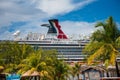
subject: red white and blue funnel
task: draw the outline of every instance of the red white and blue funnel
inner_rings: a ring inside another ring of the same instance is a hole
[[[46,33],[51,34],[56,34],[58,39],[69,39],[67,37],[61,29],[61,26],[59,24],[58,19],[50,19],[49,21],[50,25],[48,24],[44,24],[40,26],[45,26],[49,28],[48,32]]]

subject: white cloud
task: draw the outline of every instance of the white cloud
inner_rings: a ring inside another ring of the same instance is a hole
[[[67,12],[71,10],[73,10],[74,6],[75,5],[72,5],[70,0],[58,0],[60,1],[56,0],[43,0],[39,1],[39,6],[38,4],[37,8],[40,9],[45,12],[49,15],[54,15],[63,13]]]
[[[5,26],[7,26],[11,24],[11,22],[24,21],[36,20],[40,20],[53,16],[60,14],[62,14],[75,10],[79,8],[79,9],[85,5],[89,3],[93,2],[93,0],[84,0],[77,3],[73,3],[74,0],[0,0],[0,27]]]
[[[0,0],[0,26],[6,26],[10,25],[11,22],[24,21],[38,20],[38,19],[42,18],[42,19],[47,17],[47,15],[40,10],[36,9],[35,6],[31,5],[33,4],[27,3],[27,1],[21,0],[8,0],[10,1],[6,0]]]
[[[38,24],[42,23],[42,21],[51,17],[58,15],[67,13],[73,11],[77,9],[79,9],[90,3],[94,1],[95,0],[81,0],[77,2],[79,3],[74,3],[74,0],[0,0],[0,39],[5,39],[6,35],[8,35],[12,36],[10,35],[14,33],[12,32],[18,29],[23,33],[27,33],[27,32],[32,31],[41,32],[42,30],[43,29],[39,27],[41,26],[35,25]],[[15,26],[15,29],[13,26],[9,26],[14,22],[22,22],[20,21],[25,22],[27,22],[27,24],[20,26]],[[12,31],[8,31],[12,28],[14,28],[14,30]],[[65,30],[66,32],[67,32],[67,30]],[[71,24],[70,22],[69,24]],[[69,31],[68,29],[68,33]],[[33,28],[34,27],[36,28]]]
[[[77,3],[73,3],[74,0],[58,0],[60,1],[56,0],[40,0],[38,3],[37,8],[41,10],[49,15],[63,14],[77,9],[79,8],[79,9],[84,6],[94,1],[95,0],[84,0]]]
[[[64,21],[66,22],[61,22],[61,25],[65,33],[71,35],[71,34],[75,35],[79,37],[78,35],[85,36],[90,36],[90,35],[94,30],[95,32],[95,27],[94,27],[96,22],[89,23],[87,22],[78,22],[68,21]]]
[[[69,36],[72,35],[78,36],[74,38],[78,38],[79,36],[80,35],[89,36],[91,32],[92,32],[96,29],[94,28],[95,22],[91,23],[85,22],[81,22],[67,21],[62,21],[64,22],[59,22],[60,26],[61,24],[61,29],[62,29],[64,33],[68,35],[69,33]],[[43,27],[42,27],[39,25],[47,22],[30,22],[32,23],[21,26],[15,29],[17,30],[15,31],[20,30],[21,32],[20,37],[22,37],[22,38],[26,36],[29,32],[38,33],[42,33],[46,34],[48,29],[49,28]],[[8,33],[10,33],[9,34],[9,38],[8,36],[6,38],[13,39],[12,38],[13,38],[13,35],[12,34],[16,31],[13,32],[7,32],[7,33],[6,32],[2,35],[7,35],[7,34]],[[0,38],[2,37],[4,36],[0,36]],[[10,38],[10,35],[12,37]],[[4,37],[3,39],[5,39]]]
[[[64,30],[65,28],[65,32],[72,33],[73,32],[74,33],[83,34],[87,34],[91,33],[94,29],[95,21],[94,23],[82,22],[78,22],[68,21],[64,21],[66,22],[62,22],[61,24],[63,27]]]

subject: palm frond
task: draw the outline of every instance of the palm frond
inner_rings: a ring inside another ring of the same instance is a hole
[[[118,47],[120,47],[120,37],[118,37],[115,42],[115,45]]]
[[[89,55],[91,56],[87,59],[88,63],[89,64],[90,64],[101,55],[104,54],[105,50],[105,48],[106,47],[102,46],[92,55]]]
[[[94,26],[96,27],[105,26],[105,24],[101,22],[99,22]]]
[[[109,60],[107,59],[106,59],[104,64],[107,69],[109,65]]]
[[[110,59],[110,63],[111,65],[115,65],[116,57],[116,53],[117,52],[113,51],[109,54],[111,54]]]

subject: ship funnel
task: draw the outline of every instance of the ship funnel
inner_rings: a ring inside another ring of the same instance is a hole
[[[61,29],[61,26],[59,24],[58,19],[51,19],[49,20],[50,26],[50,27],[54,33],[57,33],[57,38],[60,39],[69,39],[67,37]]]

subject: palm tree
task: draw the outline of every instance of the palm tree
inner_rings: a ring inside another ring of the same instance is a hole
[[[74,77],[77,76],[78,80],[79,80],[79,76],[81,69],[81,63],[80,65],[77,61],[77,63],[75,63],[74,67],[73,65],[71,71],[70,72],[73,78],[73,80],[74,80]]]
[[[78,63],[75,64],[76,73],[78,80],[79,80],[79,76],[81,69],[81,65]]]
[[[21,62],[21,60],[25,58],[29,55],[30,55],[31,52],[33,52],[32,46],[31,48],[29,45],[22,44],[24,45],[20,45],[16,42],[12,42],[9,41],[5,42],[0,42],[0,51],[1,49],[0,54],[0,65],[3,65],[5,67],[5,71],[8,72],[12,73],[10,72],[16,72],[16,68],[19,63]]]
[[[54,64],[54,73],[53,71],[54,80],[67,80],[68,76],[69,78],[68,72],[69,74],[69,67],[67,63],[66,63],[62,60],[56,60]]]
[[[40,80],[57,80],[58,76],[56,79],[55,75],[58,71],[62,73],[60,77],[59,80],[60,80],[61,77],[62,78],[63,78],[63,72],[66,72],[63,70],[68,70],[66,69],[62,69],[67,67],[63,66],[61,67],[61,64],[63,64],[63,62],[57,59],[56,52],[57,51],[52,50],[44,51],[41,49],[36,51],[30,55],[25,59],[24,59],[20,65],[18,67],[19,71],[17,72],[22,74],[25,73],[27,71],[29,71],[31,73],[35,71],[39,72]],[[61,79],[61,80],[65,80],[64,79]],[[59,64],[60,66],[58,66]]]
[[[95,27],[98,28],[97,31],[95,31],[92,35],[90,39],[91,39],[90,43],[89,43],[85,46],[84,53],[87,53],[88,55],[88,60],[87,58],[88,64],[90,64],[98,60],[103,62],[107,68],[110,65],[115,65],[116,59],[119,54],[118,48],[119,50],[120,46],[120,32],[115,23],[116,22],[114,22],[112,17],[109,17],[108,20],[107,19],[105,23],[101,22],[98,22]]]
[[[23,60],[21,64],[20,63],[18,67],[19,69],[18,73],[22,74],[28,71],[29,71],[29,74],[31,74],[35,71],[39,72],[39,76],[41,76],[41,78],[47,75],[48,72],[47,71],[48,68],[45,61],[43,60],[41,60],[42,55],[41,57],[42,52],[43,51],[40,50],[36,51],[27,57],[27,58]],[[30,76],[30,78],[31,78],[31,77]]]

